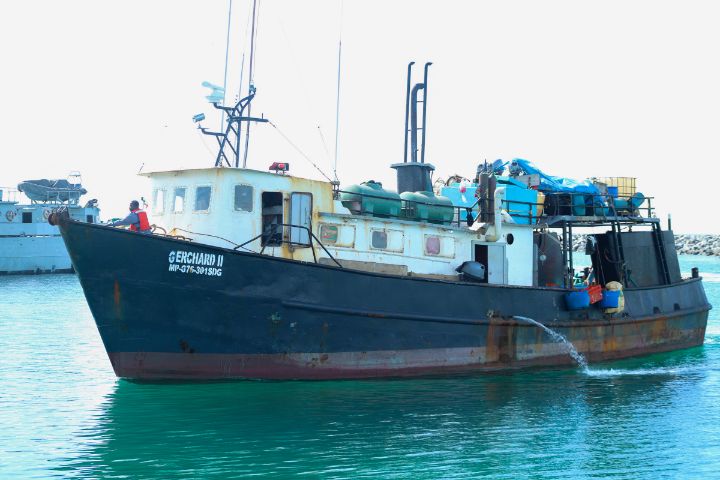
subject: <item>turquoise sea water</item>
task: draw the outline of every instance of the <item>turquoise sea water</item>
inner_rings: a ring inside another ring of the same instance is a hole
[[[571,368],[445,379],[315,382],[241,382],[198,384],[136,384],[115,379],[77,280],[73,275],[0,277],[0,478],[244,478],[253,476],[315,478],[719,478],[720,470],[720,311],[712,310],[704,347],[593,366],[590,374]],[[710,302],[720,307],[720,259],[683,256],[680,261],[684,272],[699,266]]]

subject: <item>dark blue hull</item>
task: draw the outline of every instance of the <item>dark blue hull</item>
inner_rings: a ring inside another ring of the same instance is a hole
[[[562,289],[484,285],[367,273],[194,244],[164,237],[141,235],[97,225],[63,221],[60,228],[115,372],[119,377],[169,379],[264,378],[354,378],[459,373],[573,363],[563,347],[538,328],[513,318],[519,316],[532,318],[564,334],[591,362],[702,345],[709,307],[700,279],[687,280],[670,286],[626,290],[626,310],[622,316],[609,316],[594,308],[578,312],[565,311]]]

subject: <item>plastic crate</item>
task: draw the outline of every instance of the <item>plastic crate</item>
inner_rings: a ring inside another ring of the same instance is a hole
[[[603,299],[603,294],[601,285],[590,285],[587,289],[590,299],[590,303],[593,304],[599,302]]]
[[[605,183],[609,187],[617,187],[617,195],[620,197],[632,197],[637,192],[636,183],[636,177],[596,177],[594,181]]]

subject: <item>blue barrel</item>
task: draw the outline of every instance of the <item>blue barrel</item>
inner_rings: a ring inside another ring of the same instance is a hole
[[[585,290],[577,290],[565,294],[565,299],[568,310],[579,310],[587,308],[590,306],[590,298],[589,293]]]
[[[600,308],[617,308],[619,304],[619,299],[622,292],[619,290],[603,290],[603,297],[599,304]]]
[[[576,194],[571,196],[572,206],[573,204],[572,214],[575,216],[586,216],[585,196]]]
[[[609,195],[614,198],[618,198],[618,187],[616,186],[609,186],[607,187],[608,195]]]

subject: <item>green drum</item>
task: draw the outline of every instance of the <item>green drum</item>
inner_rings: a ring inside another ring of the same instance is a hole
[[[400,217],[401,207],[401,198],[397,193],[383,189],[381,183],[370,180],[359,185],[351,185],[343,189],[340,195],[340,199],[343,205],[350,210],[352,214],[359,215],[370,215],[379,217],[396,218]]]
[[[432,192],[422,191],[420,192],[405,192],[400,195],[403,201],[403,217],[410,220],[423,221],[433,223],[451,223],[454,217],[454,209],[450,199],[442,196],[437,196]]]

